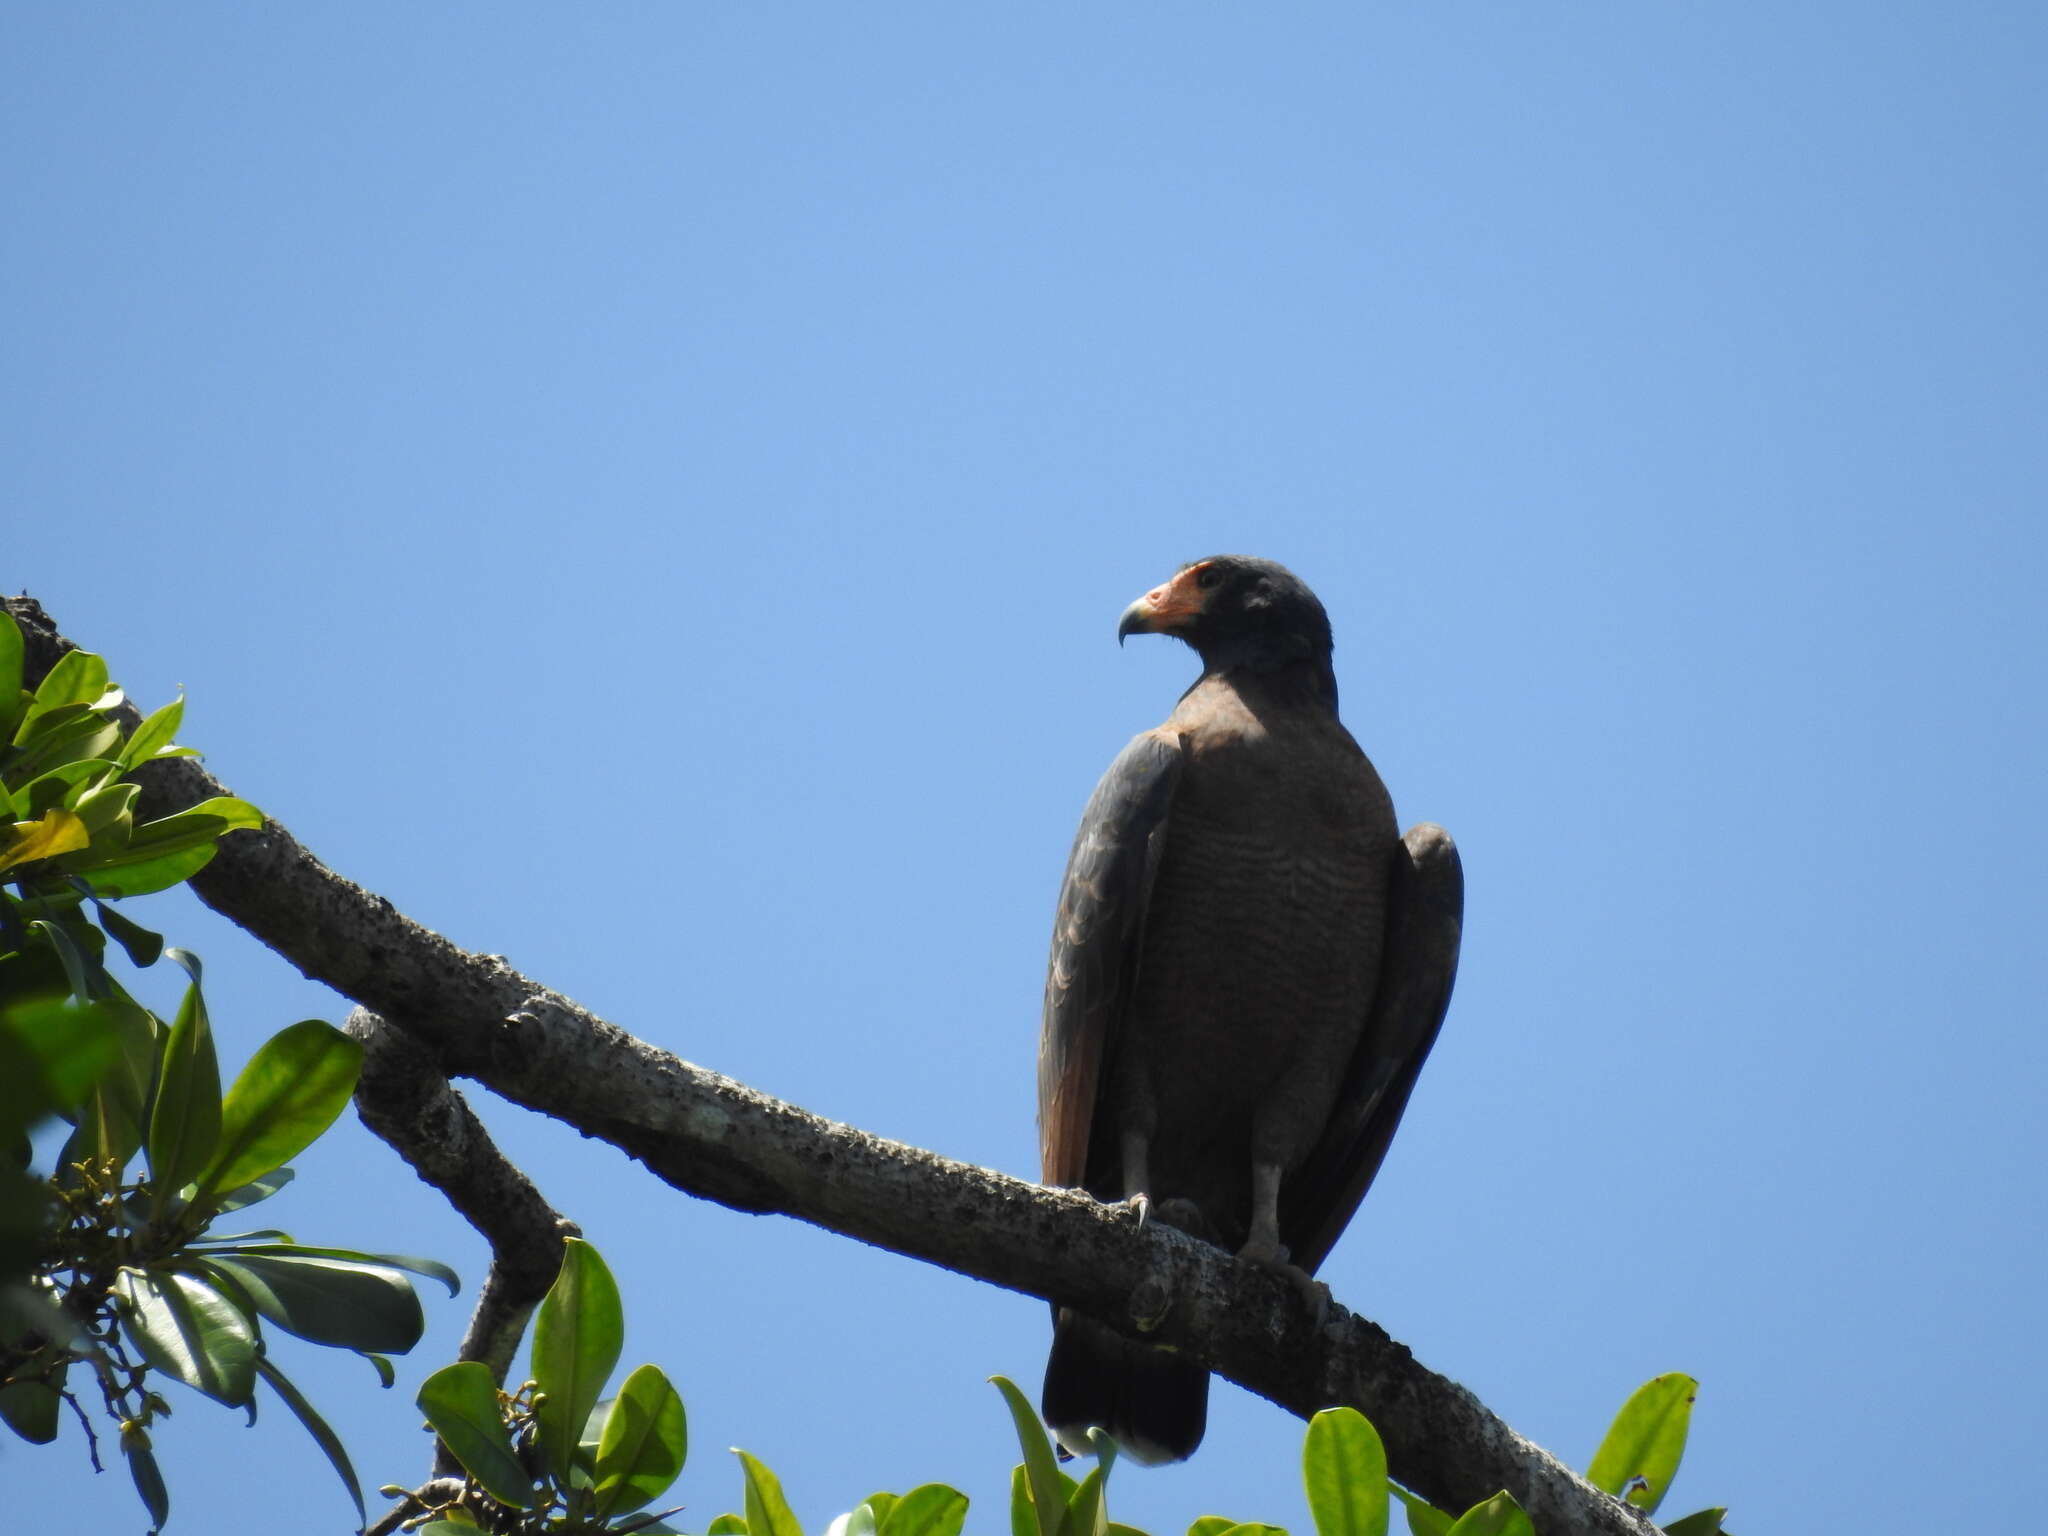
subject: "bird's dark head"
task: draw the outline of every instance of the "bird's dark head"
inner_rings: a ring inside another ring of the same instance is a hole
[[[1332,646],[1331,628],[1323,605],[1299,578],[1276,562],[1244,556],[1220,555],[1188,563],[1165,583],[1146,593],[1124,611],[1118,629],[1119,641],[1133,632],[1163,633],[1183,640],[1199,653],[1208,671],[1239,669],[1270,672],[1306,662],[1327,672]]]

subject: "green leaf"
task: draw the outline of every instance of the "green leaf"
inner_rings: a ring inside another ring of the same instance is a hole
[[[1120,1453],[1117,1443],[1107,1432],[1092,1426],[1086,1432],[1094,1452],[1095,1464],[1089,1473],[1069,1495],[1062,1530],[1065,1536],[1108,1536],[1107,1483]]]
[[[295,1178],[295,1171],[288,1167],[278,1167],[258,1178],[226,1191],[217,1197],[214,1206],[216,1216],[241,1210],[272,1197]],[[263,1236],[282,1236],[273,1232],[265,1232]]]
[[[687,1432],[683,1402],[661,1369],[650,1364],[641,1366],[629,1376],[606,1416],[594,1463],[595,1511],[600,1518],[641,1508],[666,1490],[680,1473],[686,1458]]]
[[[115,1045],[114,1059],[93,1086],[79,1110],[75,1132],[59,1156],[59,1170],[67,1170],[73,1162],[111,1163],[117,1177],[142,1144],[145,1101],[156,1070],[158,1022],[117,987],[114,998],[92,1006],[108,1018]]]
[[[125,851],[102,858],[95,853],[81,871],[99,896],[113,898],[142,896],[165,890],[182,883],[210,863],[217,850],[210,842],[163,851]]]
[[[1509,1493],[1501,1491],[1471,1508],[1451,1526],[1450,1536],[1535,1536],[1533,1525],[1527,1515]]]
[[[860,1507],[868,1510],[871,1514],[877,1531],[886,1520],[898,1501],[898,1495],[887,1491],[878,1491],[867,1498]]]
[[[1023,1455],[1023,1464],[1039,1536],[1058,1536],[1069,1504],[1062,1478],[1048,1436],[1030,1402],[1011,1381],[1001,1375],[990,1377],[1008,1407]]]
[[[531,1374],[545,1398],[536,1416],[541,1448],[558,1480],[569,1482],[580,1430],[618,1360],[623,1334],[623,1321],[617,1285],[596,1249],[578,1238],[565,1239],[562,1267],[536,1313],[531,1349]]]
[[[72,869],[86,877],[97,894],[104,897],[133,896],[166,888],[194,873],[211,859],[218,839],[229,831],[261,827],[262,815],[252,804],[233,797],[214,797],[187,809],[135,828],[124,848],[104,850],[96,848],[68,855],[59,867]]]
[[[1446,1536],[1455,1522],[1454,1517],[1398,1485],[1390,1483],[1390,1491],[1405,1507],[1408,1526],[1412,1536]]]
[[[132,1479],[152,1521],[152,1536],[167,1522],[169,1511],[168,1493],[158,1465],[144,1433],[136,1431],[121,1435],[121,1448],[129,1463]]]
[[[210,1230],[186,1244],[183,1253],[188,1256],[207,1257],[222,1253],[231,1255],[243,1248],[260,1249],[265,1246],[273,1246],[285,1251],[297,1251],[297,1246],[290,1233],[277,1229],[259,1229],[233,1234],[215,1233]]]
[[[585,1468],[592,1466],[611,1410],[616,1401],[615,1397],[603,1397],[592,1407],[579,1433],[577,1464]]]
[[[73,650],[64,654],[45,676],[34,692],[33,700],[14,739],[18,743],[34,732],[39,720],[69,705],[94,706],[109,690],[108,669],[103,657],[81,650]]]
[[[1081,1480],[1068,1501],[1060,1527],[1060,1536],[1106,1536],[1107,1519],[1105,1503],[1106,1467],[1098,1462]]]
[[[1722,1527],[1721,1523],[1726,1513],[1725,1507],[1713,1507],[1696,1512],[1662,1526],[1665,1536],[1721,1536]]]
[[[1631,1395],[1612,1423],[1587,1472],[1588,1482],[1649,1513],[1655,1512],[1677,1470],[1683,1454],[1697,1382],[1683,1373],[1666,1373],[1646,1382]]]
[[[253,1255],[244,1250],[204,1250],[193,1253],[189,1262],[210,1275],[223,1271],[263,1317],[289,1332],[313,1342],[360,1351],[406,1353],[424,1330],[423,1310],[409,1281],[395,1269],[326,1259]]]
[[[39,1380],[14,1380],[0,1386],[0,1418],[21,1438],[32,1443],[48,1444],[57,1436],[62,1399],[58,1388]]]
[[[0,740],[11,740],[13,724],[24,705],[20,698],[25,647],[21,632],[12,615],[0,614]]]
[[[416,1402],[439,1438],[470,1476],[499,1502],[520,1509],[534,1508],[533,1485],[514,1454],[510,1435],[500,1410],[498,1392],[487,1365],[472,1361],[448,1365],[429,1376],[418,1393]]]
[[[232,796],[217,796],[136,828],[131,841],[131,849],[149,847],[158,851],[197,840],[212,841],[230,831],[261,828],[263,813],[247,801]]]
[[[749,1536],[747,1522],[738,1514],[728,1512],[715,1518],[707,1528],[706,1536]]]
[[[1232,1529],[1239,1523],[1227,1517],[1215,1515],[1200,1516],[1188,1527],[1188,1536],[1220,1536],[1224,1532]]]
[[[99,923],[120,945],[132,963],[139,968],[146,968],[154,964],[161,954],[164,943],[161,935],[141,927],[104,902],[96,902]]]
[[[305,1259],[330,1259],[357,1265],[367,1265],[407,1271],[438,1280],[446,1286],[451,1296],[459,1293],[459,1278],[453,1270],[438,1261],[409,1255],[389,1254],[283,1242],[265,1244],[239,1243],[234,1248],[209,1250],[208,1257],[223,1253],[233,1256],[262,1256]]]
[[[750,1454],[737,1448],[732,1448],[742,1462],[745,1478],[746,1529],[750,1536],[802,1536],[801,1528],[787,1504],[778,1479],[772,1471]]]
[[[302,1151],[330,1127],[348,1103],[360,1074],[363,1046],[323,1021],[307,1019],[280,1032],[261,1045],[240,1073],[222,1106],[218,1145],[211,1162],[199,1179],[195,1203],[202,1202],[214,1191],[238,1188],[275,1170]]]
[[[1067,1511],[1059,1523],[1060,1536],[1107,1536],[1110,1529],[1110,1513],[1106,1499],[1114,1455],[1087,1468],[1087,1474],[1067,1496]]]
[[[1036,1507],[1032,1498],[1025,1466],[1022,1462],[1013,1465],[1010,1493],[1010,1536],[1041,1536],[1036,1514]]]
[[[878,1536],[960,1536],[970,1502],[966,1495],[947,1485],[932,1483],[913,1488],[898,1499],[879,1526]]]
[[[196,977],[186,990],[179,1012],[164,1044],[158,1088],[149,1123],[148,1146],[155,1209],[161,1213],[180,1189],[196,1177],[210,1163],[218,1143],[221,1123],[220,1078],[207,1012]]]
[[[109,830],[118,828],[109,847],[126,845],[132,824],[132,808],[141,795],[141,786],[134,783],[109,783],[92,789],[79,796],[70,808],[84,825],[91,839],[100,840]]]
[[[1285,1528],[1253,1522],[1227,1523],[1219,1536],[1288,1536]]]
[[[128,1333],[149,1365],[227,1405],[245,1405],[252,1397],[256,1340],[251,1325],[233,1302],[199,1277],[183,1273],[123,1268],[113,1288]]]
[[[346,1488],[357,1510],[359,1527],[367,1521],[366,1508],[359,1482],[345,1449],[333,1430],[282,1372],[260,1355],[256,1361],[256,1370],[285,1402],[325,1454]]]
[[[111,995],[110,981],[98,957],[80,944],[77,937],[66,923],[46,920],[36,920],[27,924],[28,929],[44,938],[62,965],[71,994],[81,1002],[99,1001]]]
[[[149,760],[161,749],[171,744],[181,723],[184,700],[181,696],[148,715],[130,737],[120,757],[121,766],[129,770]]]
[[[1148,1536],[1148,1534],[1137,1528],[1112,1521],[1107,1526],[1108,1536]],[[1271,1528],[1277,1530],[1282,1528]]]
[[[378,1376],[382,1387],[388,1390],[395,1384],[395,1371],[391,1361],[382,1354],[369,1351],[358,1351],[362,1358],[371,1364]]]
[[[1352,1408],[1341,1407],[1323,1410],[1311,1419],[1304,1443],[1303,1474],[1307,1499],[1319,1536],[1385,1536],[1388,1526],[1389,1506],[1386,1456],[1380,1437],[1367,1419]]]
[[[22,784],[12,799],[30,814],[40,814],[54,808],[73,809],[72,800],[119,776],[121,766],[116,759],[80,759],[60,764]]]
[[[104,1074],[114,1065],[119,1051],[115,1006],[104,1002],[80,1004],[64,999],[43,997],[0,1006],[0,1027],[24,1058],[13,1070],[34,1073],[33,1100],[44,1107],[67,1111],[77,1108]]]
[[[107,759],[120,743],[120,727],[80,704],[53,712],[17,733],[16,755],[7,766],[8,778],[23,786],[68,763]]]

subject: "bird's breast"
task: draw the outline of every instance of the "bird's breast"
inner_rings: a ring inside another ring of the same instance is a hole
[[[1342,1066],[1364,1022],[1377,975],[1391,853],[1397,836],[1391,805],[1370,763],[1344,738],[1340,750],[1276,742],[1268,735],[1192,749],[1168,824],[1151,899],[1131,1015],[1131,1045],[1162,1101],[1201,1098],[1183,1105],[1191,1114],[1228,1114],[1232,1103],[1252,1104],[1270,1081],[1309,1054]]]

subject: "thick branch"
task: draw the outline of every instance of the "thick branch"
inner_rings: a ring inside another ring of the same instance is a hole
[[[1443,1507],[1459,1510],[1506,1487],[1546,1535],[1635,1536],[1652,1529],[1644,1516],[1596,1490],[1489,1412],[1466,1390],[1423,1367],[1378,1327],[1335,1306],[1319,1329],[1285,1280],[1155,1223],[1139,1231],[1128,1213],[1072,1191],[1049,1190],[828,1121],[652,1047],[518,974],[501,957],[470,955],[326,868],[274,820],[258,831],[229,834],[217,858],[191,882],[204,900],[319,980],[386,1017],[401,1018],[447,1072],[472,1077],[506,1097],[615,1143],[676,1188],[744,1210],[785,1214],[1021,1292],[1075,1306],[1125,1328],[1183,1348],[1229,1378],[1303,1417],[1331,1404],[1352,1404],[1372,1419],[1386,1441],[1394,1476]],[[152,764],[142,809],[156,816],[226,791],[194,762]],[[40,631],[30,653],[46,667],[60,641],[34,604],[8,599],[11,612]]]

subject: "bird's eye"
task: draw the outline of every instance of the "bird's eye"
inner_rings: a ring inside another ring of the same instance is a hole
[[[1210,590],[1217,586],[1221,579],[1221,573],[1216,567],[1210,565],[1199,568],[1195,574],[1198,588],[1202,590]]]

